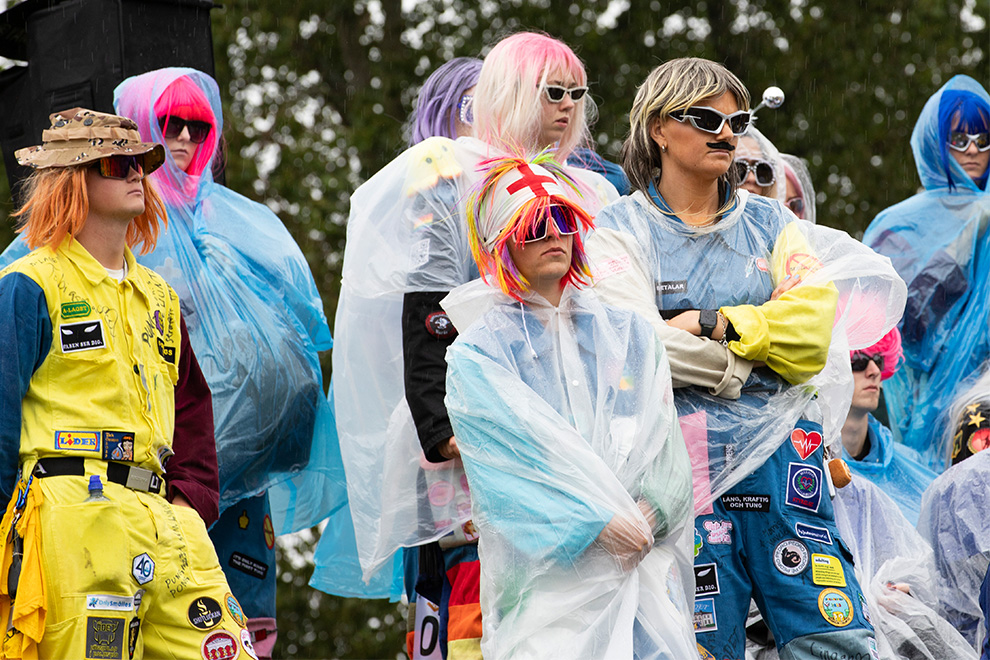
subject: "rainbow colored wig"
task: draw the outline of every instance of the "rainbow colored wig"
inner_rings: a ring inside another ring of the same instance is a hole
[[[884,367],[881,373],[881,380],[887,380],[895,373],[903,356],[901,337],[899,330],[895,327],[885,335],[874,345],[860,351],[854,351],[853,353],[859,352],[871,356],[877,354],[883,355],[884,360]]]
[[[576,85],[587,86],[587,77],[583,63],[566,44],[545,34],[520,32],[500,40],[485,58],[475,92],[474,109],[474,136],[487,144],[495,145],[514,153],[536,153],[551,145],[537,144],[542,130],[544,94],[542,87],[553,76],[564,74],[574,80]],[[575,103],[572,119],[557,145],[557,159],[564,162],[577,146],[589,143],[588,124],[594,121],[597,109],[588,93]]]
[[[518,270],[509,253],[510,244],[520,249],[532,231],[541,223],[545,223],[547,235],[561,236],[560,223],[575,228],[570,267],[560,283],[561,289],[569,283],[579,286],[591,284],[591,272],[583,244],[582,234],[593,228],[592,217],[564,192],[567,187],[573,195],[580,195],[577,184],[554,158],[550,150],[545,150],[531,160],[515,157],[503,157],[482,162],[477,169],[484,177],[472,190],[467,200],[467,220],[471,250],[482,278],[487,282],[493,278],[504,293],[521,302],[523,293],[530,291],[530,284]]]
[[[216,127],[217,123],[209,101],[202,89],[186,76],[181,76],[170,84],[156,101],[154,105],[155,118],[166,116],[166,123],[162,130],[163,135],[167,128],[168,122],[172,117],[208,122],[212,127],[205,142],[198,145],[186,173],[192,176],[199,176],[209,164],[217,148],[218,138]]]

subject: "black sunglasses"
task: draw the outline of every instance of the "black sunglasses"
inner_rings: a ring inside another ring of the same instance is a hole
[[[184,128],[187,128],[190,140],[194,143],[201,144],[206,141],[212,127],[209,122],[194,120],[188,120],[173,116],[166,116],[158,117],[158,122],[165,138],[172,139],[178,138],[181,134]]]
[[[142,180],[145,176],[145,166],[147,154],[139,155],[113,155],[99,159],[94,165],[98,170],[102,178],[123,180],[127,179],[132,168]]]
[[[799,218],[804,219],[805,205],[804,199],[799,196],[793,196],[795,197],[788,198],[785,203],[788,208]]]
[[[864,371],[867,369],[870,362],[875,363],[879,370],[883,371],[885,364],[884,356],[881,354],[866,355],[861,353],[855,353],[851,358],[851,368],[853,372],[859,372]]]

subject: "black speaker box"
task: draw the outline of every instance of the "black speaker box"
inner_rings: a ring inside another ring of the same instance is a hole
[[[214,65],[210,10],[217,6],[209,0],[26,0],[0,14],[0,56],[24,62],[0,73],[0,145],[9,182],[17,197],[16,184],[28,174],[28,169],[16,165],[14,150],[40,143],[42,131],[49,127],[48,116],[53,112],[79,106],[105,112],[113,112],[113,89],[125,78],[159,68],[174,66],[192,67],[214,76]]]

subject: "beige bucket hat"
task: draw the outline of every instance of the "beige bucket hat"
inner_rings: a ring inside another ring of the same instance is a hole
[[[146,176],[161,166],[165,159],[165,148],[162,144],[141,142],[137,125],[127,118],[80,108],[75,108],[50,114],[51,127],[43,131],[41,145],[20,149],[15,152],[15,157],[20,165],[36,169],[76,166],[110,156],[121,155],[135,156],[146,155],[142,167]]]

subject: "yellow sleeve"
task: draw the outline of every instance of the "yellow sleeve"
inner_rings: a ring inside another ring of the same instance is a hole
[[[800,283],[777,299],[758,306],[748,305],[720,308],[741,338],[729,343],[729,350],[746,359],[763,362],[790,383],[797,384],[805,382],[823,369],[827,358],[838,297],[837,291],[833,284],[810,284]],[[789,276],[801,280],[821,267],[796,223],[787,225],[778,238],[773,250],[771,270],[775,286]]]

